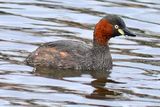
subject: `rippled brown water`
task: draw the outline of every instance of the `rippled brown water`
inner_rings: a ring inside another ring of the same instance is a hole
[[[119,1],[115,0],[67,0],[63,1],[57,0],[0,0],[0,106],[3,107],[11,106],[22,107],[26,106],[29,107],[40,107],[44,106],[55,107],[71,107],[75,106],[80,107],[96,107],[103,106],[126,107],[133,107],[160,106],[160,0],[123,0]],[[51,41],[66,39],[78,39],[89,42],[91,41],[92,37],[93,28],[96,22],[105,15],[111,13],[121,15],[131,30],[133,30],[138,36],[134,38],[128,37],[118,37],[111,39],[110,44],[114,65],[112,72],[108,74],[105,72],[89,72],[67,71],[57,71],[46,69],[37,69],[36,71],[31,67],[24,65],[23,62],[29,53],[36,49],[40,44]]]

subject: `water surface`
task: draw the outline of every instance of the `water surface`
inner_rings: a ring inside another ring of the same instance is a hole
[[[160,29],[160,0],[123,0],[119,1],[115,0],[68,0],[64,1],[56,0],[0,0],[0,106],[4,106],[29,107],[33,106],[40,107],[44,106],[49,107],[71,107],[75,106],[82,107],[98,107],[102,106],[123,107],[133,107],[160,106]],[[93,31],[96,22],[107,14],[117,14],[123,18],[130,29],[137,34],[137,37],[118,37],[110,39],[110,46],[114,64],[113,70],[109,73],[105,72],[92,72],[68,71],[70,70],[63,71],[59,71],[39,68],[35,69],[22,63],[30,52],[34,51],[41,44],[52,41],[68,39],[76,39],[90,43],[92,39]]]

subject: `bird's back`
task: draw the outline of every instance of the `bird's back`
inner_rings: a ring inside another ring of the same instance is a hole
[[[28,56],[26,60],[26,63],[31,66],[38,67],[36,66],[49,67],[55,68],[70,69],[75,69],[77,68],[79,64],[81,59],[84,58],[85,55],[87,51],[91,49],[91,46],[90,46],[85,43],[80,41],[66,40],[60,40],[58,41],[57,41],[46,43],[45,44],[41,46]]]

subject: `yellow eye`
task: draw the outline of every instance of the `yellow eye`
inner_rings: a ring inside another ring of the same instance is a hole
[[[117,25],[113,26],[116,28],[114,29],[119,29],[119,26]]]

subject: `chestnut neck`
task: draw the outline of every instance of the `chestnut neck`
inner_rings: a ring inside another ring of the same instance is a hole
[[[108,45],[108,42],[111,37],[112,37],[113,31],[113,26],[105,19],[101,19],[96,25],[95,28],[93,37],[94,36],[93,40],[94,38],[93,45],[95,47],[100,46],[104,47],[104,46]]]

